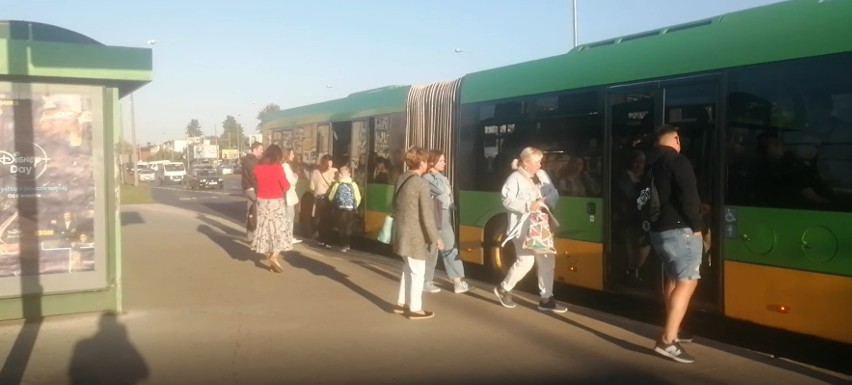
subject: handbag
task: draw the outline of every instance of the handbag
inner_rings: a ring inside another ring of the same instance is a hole
[[[537,254],[556,254],[556,250],[554,244],[554,237],[551,225],[551,220],[552,216],[549,214],[549,210],[530,213],[529,218],[529,226],[523,242],[523,248],[531,251]]]
[[[389,244],[391,243],[392,232],[393,222],[394,219],[392,215],[389,215],[385,217],[381,230],[378,235],[377,240],[382,243]]]
[[[385,217],[382,227],[379,232],[377,239],[378,241],[389,245],[392,241],[393,221],[394,223],[393,212]],[[395,193],[392,200],[392,207],[395,212],[396,206],[396,200],[400,191],[401,191],[404,186],[414,175],[407,178],[400,186],[400,187]]]

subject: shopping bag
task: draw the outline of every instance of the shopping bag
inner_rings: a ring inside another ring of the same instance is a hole
[[[382,226],[377,238],[378,241],[386,244],[390,244],[392,240],[393,216],[388,214],[385,219]]]
[[[529,226],[523,242],[523,248],[531,251],[537,254],[556,254],[554,243],[554,235],[552,231],[549,212],[542,211],[529,213]]]

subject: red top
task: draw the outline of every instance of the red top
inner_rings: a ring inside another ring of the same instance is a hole
[[[290,185],[286,178],[283,168],[280,164],[257,164],[254,168],[253,172],[257,181],[257,186],[256,197],[262,199],[280,199],[284,197],[284,192],[290,188]]]

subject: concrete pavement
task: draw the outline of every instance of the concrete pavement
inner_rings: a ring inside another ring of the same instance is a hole
[[[390,313],[398,287],[399,261],[356,252],[340,254],[300,244],[284,258],[284,274],[266,272],[262,259],[239,240],[243,231],[229,220],[158,204],[123,207],[125,313],[115,317],[90,314],[50,317],[41,323],[24,326],[22,321],[0,321],[0,356],[7,362],[25,362],[22,384],[70,383],[72,376],[98,378],[104,383],[192,384],[414,384],[511,383],[656,384],[798,384],[849,383],[846,376],[703,339],[686,346],[698,361],[688,366],[656,356],[651,350],[658,327],[574,306],[564,315],[535,311],[536,299],[521,293],[517,309],[504,309],[494,300],[489,283],[472,282],[477,288],[468,294],[424,294],[425,307],[436,312],[434,320],[412,321]],[[31,352],[24,354],[13,344],[22,335],[35,336]]]

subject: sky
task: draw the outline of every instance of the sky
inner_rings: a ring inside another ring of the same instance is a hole
[[[219,131],[227,115],[233,115],[249,135],[256,133],[258,111],[272,102],[285,109],[343,97],[351,93],[391,85],[419,84],[456,79],[468,73],[566,53],[574,46],[572,0],[439,0],[417,1],[395,0],[243,0],[239,1],[163,0],[128,1],[124,0],[0,0],[0,18],[41,22],[69,29],[111,46],[148,47],[153,50],[153,80],[134,94],[138,143],[159,143],[172,139],[182,139],[189,120],[198,119],[206,136]],[[584,44],[774,3],[780,0],[577,0],[577,42]],[[122,101],[125,132],[129,132],[129,97]]]

